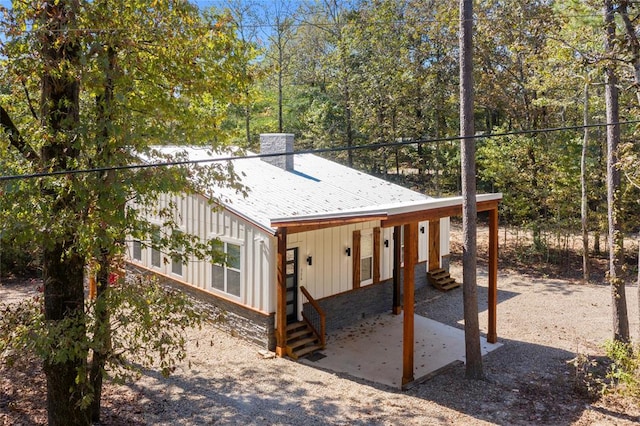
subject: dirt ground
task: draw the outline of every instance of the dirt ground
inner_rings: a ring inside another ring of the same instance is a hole
[[[265,359],[258,354],[259,348],[207,326],[188,334],[190,350],[187,359],[169,379],[150,371],[137,382],[126,386],[107,385],[103,406],[103,425],[291,424],[352,424],[361,425],[430,424],[573,425],[636,424],[640,422],[640,406],[637,401],[614,395],[590,398],[577,387],[571,360],[581,353],[595,359],[603,354],[602,343],[612,337],[611,300],[608,286],[602,281],[606,260],[594,260],[594,281],[588,284],[580,282],[580,262],[578,256],[567,256],[564,266],[540,265],[529,261],[513,244],[504,246],[501,233],[498,318],[498,336],[503,346],[487,355],[483,361],[487,380],[471,381],[464,379],[464,365],[453,365],[429,380],[404,391],[321,370],[286,359]],[[15,369],[0,368],[0,425],[46,424],[43,374],[37,363],[32,362]],[[444,293],[426,287],[416,293],[416,313],[462,329],[462,292],[460,288]],[[37,293],[38,280],[5,280],[0,284],[0,302],[9,302]],[[481,331],[486,333],[487,317],[486,269],[483,264],[486,230],[482,227],[479,240],[480,256],[478,280]],[[627,287],[630,324],[634,339],[638,341],[638,304],[636,287]],[[453,224],[452,273],[461,278],[459,226]]]

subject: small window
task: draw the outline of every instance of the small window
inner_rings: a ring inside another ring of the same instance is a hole
[[[175,259],[172,259],[172,273],[176,274],[177,275],[182,275],[183,272],[182,269],[183,264],[181,259],[179,258]]]
[[[141,241],[137,240],[133,240],[133,259],[139,261],[143,260],[142,259],[142,246]]]
[[[241,260],[241,249],[239,245],[228,243],[221,243],[220,248],[226,255],[226,263],[212,263],[212,277],[211,284],[212,288],[216,289],[240,298],[241,286],[241,278],[240,274]]]
[[[360,244],[360,250],[361,254],[360,259],[360,278],[361,284],[368,284],[372,282],[373,276],[373,234],[370,232],[363,231],[361,235]]]
[[[172,273],[178,275],[182,276],[183,272],[183,262],[181,254],[183,249],[179,248],[178,248],[177,252],[179,252],[174,256],[172,256]],[[182,234],[178,231],[174,231],[174,237],[179,238]]]
[[[151,253],[151,265],[155,267],[161,267],[161,253],[159,249],[160,235],[160,228],[154,228],[151,238],[152,239],[151,244],[152,244]]]

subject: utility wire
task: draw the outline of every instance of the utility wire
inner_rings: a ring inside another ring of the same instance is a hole
[[[65,170],[16,175],[6,175],[0,176],[0,182],[66,175],[73,175],[123,170],[146,169],[160,167],[181,166],[261,158],[276,157],[287,155],[310,154],[330,153],[348,151],[365,150],[369,149],[374,150],[382,148],[436,143],[458,141],[465,139],[484,139],[520,135],[547,133],[574,130],[582,130],[588,128],[605,127],[615,125],[636,124],[640,123],[640,119],[636,120],[621,121],[613,123],[600,123],[539,129],[521,130],[497,133],[478,134],[470,137],[457,136],[428,139],[416,139],[377,143],[347,147],[318,148],[297,151],[290,153],[265,153],[240,156],[229,156],[196,160],[184,160],[150,163],[146,163],[73,170]]]

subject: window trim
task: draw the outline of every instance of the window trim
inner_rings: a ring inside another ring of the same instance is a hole
[[[153,228],[150,236],[151,242],[150,249],[151,247],[150,260],[150,267],[155,268],[162,269],[162,253],[160,249],[154,247],[154,240],[158,240],[161,239],[161,227],[158,225],[152,225]],[[158,264],[157,265],[153,262],[157,255]]]
[[[360,260],[359,258],[360,266],[360,286],[368,285],[373,283],[374,273],[374,240],[373,229],[365,229],[360,232]],[[369,265],[370,267],[368,272],[370,276],[367,280],[363,279],[362,261],[366,259],[371,259]],[[366,238],[370,238],[370,252],[368,256],[364,256],[365,252],[363,242]]]
[[[180,258],[178,262],[177,260],[172,257],[171,258],[171,273],[174,275],[181,277],[185,277],[185,272],[186,262],[184,262]],[[182,234],[183,234],[183,230],[174,230],[173,233],[177,235]],[[182,253],[184,252],[184,248],[180,248],[177,252]],[[180,272],[175,272],[176,266],[180,266],[179,267]]]
[[[131,258],[136,261],[138,262],[142,262],[143,258],[142,253],[143,248],[142,247],[142,243],[139,239],[134,239],[132,243],[132,254]]]
[[[243,292],[243,270],[244,262],[243,249],[244,245],[242,241],[235,239],[216,236],[211,238],[217,238],[222,244],[223,253],[228,254],[228,245],[230,244],[238,247],[239,258],[238,259],[238,268],[233,267],[228,264],[221,264],[211,261],[209,270],[210,278],[208,281],[208,288],[213,291],[228,297],[238,300],[240,300]],[[237,272],[239,276],[239,288],[238,295],[232,293],[228,291],[229,286],[228,277],[228,271]],[[214,287],[213,282],[214,277],[213,270],[214,266],[222,267],[223,273],[223,289]]]

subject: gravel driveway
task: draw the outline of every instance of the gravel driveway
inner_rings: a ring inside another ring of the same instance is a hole
[[[135,384],[124,386],[108,385],[104,401],[104,424],[194,425],[209,424],[274,425],[347,424],[351,425],[498,424],[551,424],[555,425],[636,424],[640,419],[640,408],[605,399],[591,403],[575,393],[568,361],[578,352],[593,355],[602,354],[600,344],[611,337],[611,313],[609,289],[606,285],[588,285],[556,279],[528,277],[506,271],[499,276],[498,334],[503,346],[484,357],[485,381],[464,380],[464,365],[454,365],[435,377],[406,391],[402,391],[321,370],[283,358],[264,359],[259,353],[259,348],[208,326],[189,332],[189,356],[169,379],[150,372]],[[462,327],[462,292],[459,288],[444,294],[427,287],[416,293],[416,313],[435,319],[455,327]],[[8,409],[10,404],[0,405],[0,424],[31,424],[43,419],[43,402],[31,409],[31,415]],[[486,273],[480,272],[479,279],[480,324],[486,332]],[[627,292],[632,331],[638,330],[636,289],[629,287]],[[29,289],[0,286],[0,302],[5,300]],[[6,398],[9,384],[0,377],[0,383]],[[459,267],[453,265],[453,274],[459,276]],[[14,396],[17,407],[21,406],[18,394]]]

